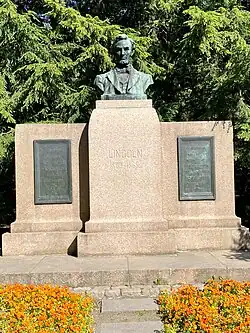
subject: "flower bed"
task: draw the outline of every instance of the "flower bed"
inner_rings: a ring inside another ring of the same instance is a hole
[[[94,302],[92,298],[88,296],[84,296],[71,292],[67,287],[55,287],[47,285],[39,285],[41,286],[14,284],[16,285],[0,285],[0,333],[46,333],[50,332],[57,333],[75,332],[88,333],[93,333],[92,325],[93,321],[92,313]]]
[[[162,320],[164,324],[165,333],[175,333],[179,332],[186,333],[238,333],[250,333],[250,282],[245,282],[241,283],[233,280],[224,280],[216,281],[212,278],[204,285],[204,290],[200,290],[193,286],[185,285],[176,290],[169,293],[164,292],[158,297],[159,311]]]

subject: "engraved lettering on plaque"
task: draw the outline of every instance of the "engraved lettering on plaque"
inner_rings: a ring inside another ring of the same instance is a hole
[[[37,140],[33,142],[34,156],[34,181],[35,189],[34,193],[35,197],[35,204],[72,203],[72,187],[71,164],[71,142],[68,140]]]
[[[215,200],[215,178],[214,155],[214,137],[190,137],[178,137],[178,156],[179,178],[179,200]]]

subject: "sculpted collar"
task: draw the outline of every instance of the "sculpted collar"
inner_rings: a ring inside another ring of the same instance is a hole
[[[114,68],[114,69],[107,73],[107,78],[110,83],[122,94],[123,94],[123,90],[119,82],[118,71],[117,73],[116,68]],[[127,92],[133,87],[135,86],[140,77],[139,72],[134,69],[132,65],[129,66],[130,72],[127,87]],[[127,71],[127,68],[126,69]]]
[[[128,66],[124,68],[120,68],[116,67],[115,70],[117,73],[129,73],[130,75],[130,73],[133,68],[131,64],[128,65]]]

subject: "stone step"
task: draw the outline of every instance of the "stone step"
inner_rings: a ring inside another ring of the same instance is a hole
[[[160,321],[147,321],[145,322],[133,322],[113,323],[106,323],[102,324],[98,333],[149,333],[161,333],[161,331],[163,327]]]
[[[87,257],[77,258],[70,256],[32,256],[0,257],[0,284],[14,283],[43,284],[47,283],[52,284],[68,286],[72,288],[87,287],[91,289],[95,287],[104,286],[108,287],[105,297],[109,297],[113,294],[118,296],[129,296],[128,293],[134,293],[136,296],[149,296],[156,290],[148,290],[148,295],[144,291],[142,287],[137,290],[129,290],[129,288],[119,288],[119,286],[151,286],[155,283],[171,286],[178,284],[189,283],[202,283],[213,276],[241,280],[250,280],[250,256],[249,252],[223,251],[194,251],[192,252],[183,252],[171,255],[143,256],[123,256],[95,257],[91,256]]]
[[[157,304],[153,298],[147,298],[132,298],[110,299],[106,299],[102,300],[100,309],[100,313],[95,313],[96,330],[95,331],[96,333],[117,332],[115,333],[136,332],[156,333],[162,329],[162,325],[160,321],[159,315],[157,314],[158,308]]]
[[[158,307],[154,299],[150,298],[136,298],[134,299],[128,298],[126,299],[105,299],[102,301],[102,305],[101,312],[105,313],[108,312],[118,312],[149,311],[157,311]]]

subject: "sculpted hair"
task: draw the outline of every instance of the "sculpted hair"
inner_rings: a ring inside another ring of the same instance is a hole
[[[119,41],[124,40],[128,40],[131,44],[131,45],[133,52],[135,48],[135,43],[133,39],[129,38],[126,34],[120,34],[122,35],[118,35],[114,40],[112,44],[112,50],[116,49],[115,48],[115,46]]]

